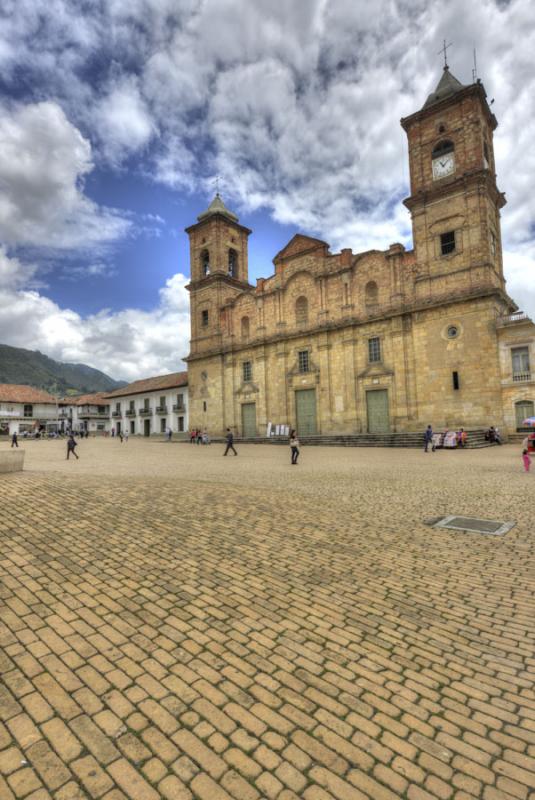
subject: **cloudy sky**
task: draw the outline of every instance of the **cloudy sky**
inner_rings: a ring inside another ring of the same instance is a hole
[[[347,245],[357,251],[401,241],[411,247],[409,215],[400,202],[408,193],[407,151],[399,119],[418,109],[441,76],[441,40],[453,41],[449,58],[452,72],[463,83],[472,82],[473,48],[477,48],[478,70],[499,121],[495,145],[499,186],[509,198],[502,217],[508,290],[520,305],[535,318],[535,17],[531,0],[375,0],[194,0],[3,0],[0,4],[0,342],[35,349],[61,360],[84,362],[125,380],[180,369],[188,348],[188,248],[184,230],[210,202],[217,174],[224,200],[254,232],[250,240],[250,278],[272,274],[271,258],[297,230],[329,240],[333,251]]]

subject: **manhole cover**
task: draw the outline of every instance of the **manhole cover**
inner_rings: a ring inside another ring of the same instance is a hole
[[[505,522],[460,516],[451,515],[442,518],[438,521],[434,523],[433,527],[440,528],[485,534],[486,535],[499,536],[503,535],[513,528],[516,523],[512,521]]]

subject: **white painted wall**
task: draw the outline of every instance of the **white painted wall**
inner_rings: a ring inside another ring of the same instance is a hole
[[[150,435],[163,435],[162,420],[165,420],[165,429],[170,428],[174,434],[179,433],[179,418],[183,418],[183,432],[187,433],[189,424],[188,411],[188,386],[184,386],[171,389],[153,391],[142,394],[136,394],[110,399],[110,425],[118,434],[118,422],[122,432],[128,431],[130,435],[144,435],[145,420],[150,420]],[[173,406],[177,405],[177,395],[182,395],[183,401],[183,411],[173,411]],[[168,413],[162,414],[156,411],[162,397],[165,398],[165,405]],[[149,399],[149,407],[152,413],[146,416],[139,413],[145,407],[145,399]],[[131,401],[134,405],[135,416],[127,416],[126,411],[130,409]],[[119,406],[119,416],[114,416],[117,406]],[[131,422],[134,422],[134,432],[131,431]]]
[[[29,404],[9,402],[10,403],[2,402],[0,405],[0,420],[8,423],[10,436],[14,433],[19,433],[23,430],[30,430],[35,428],[38,422],[56,421],[57,417],[57,409],[56,404],[51,404],[39,403]],[[32,405],[32,416],[24,417],[24,409],[25,405]]]

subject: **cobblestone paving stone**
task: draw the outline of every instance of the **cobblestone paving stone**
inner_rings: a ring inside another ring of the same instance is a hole
[[[518,447],[426,455],[416,451],[304,448],[299,467],[290,467],[287,447],[242,446],[238,458],[221,459],[221,448],[139,441],[90,440],[79,443],[80,462],[65,461],[61,442],[28,442],[26,472],[1,477],[3,507],[0,531],[0,799],[205,800],[380,800],[441,798],[459,800],[528,800],[535,797],[535,578],[533,506],[535,475],[523,475]],[[432,530],[422,521],[448,512],[518,522],[504,538]]]

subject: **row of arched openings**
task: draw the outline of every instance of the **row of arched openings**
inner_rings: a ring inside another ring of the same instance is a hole
[[[308,324],[308,300],[304,295],[298,297],[295,303],[295,323],[300,326]],[[366,304],[371,305],[378,302],[378,287],[376,281],[371,281],[366,284],[365,291],[365,300]],[[245,340],[249,339],[250,333],[250,321],[248,315],[241,318],[241,338]]]
[[[238,267],[238,252],[232,248],[228,249],[227,274],[231,277],[237,277]],[[208,249],[204,249],[200,255],[201,272],[202,276],[208,276],[211,270],[210,259],[210,254]]]

